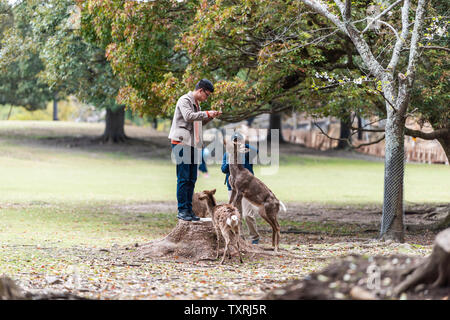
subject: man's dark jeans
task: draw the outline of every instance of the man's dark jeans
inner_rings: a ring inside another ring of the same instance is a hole
[[[196,150],[194,147],[187,146],[180,144],[172,144],[172,151],[176,161],[177,161],[176,169],[177,179],[177,191],[178,213],[188,213],[192,212],[192,200],[194,192],[194,189],[197,178],[198,162],[198,158],[195,154]],[[182,156],[186,154],[186,158]]]

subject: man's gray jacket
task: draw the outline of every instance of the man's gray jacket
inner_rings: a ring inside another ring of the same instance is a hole
[[[202,126],[213,119],[209,118],[206,111],[201,111],[200,106],[197,111],[195,105],[195,101],[192,90],[190,92],[180,97],[177,103],[170,131],[168,138],[172,140],[180,141],[181,143],[198,148],[202,148],[203,144],[202,137]],[[198,121],[200,128],[200,145],[195,146],[194,137],[194,121]]]

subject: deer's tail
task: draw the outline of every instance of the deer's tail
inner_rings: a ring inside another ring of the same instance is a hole
[[[239,220],[237,216],[235,215],[231,215],[226,221],[227,225],[228,225],[233,228],[234,227],[238,226],[239,222]]]
[[[287,212],[287,209],[283,202],[280,200],[279,201],[280,203],[284,212]]]

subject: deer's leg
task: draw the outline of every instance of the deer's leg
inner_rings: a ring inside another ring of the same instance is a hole
[[[224,234],[225,246],[224,252],[221,260],[220,264],[223,264],[225,257],[229,249],[229,243],[230,241],[229,236]]]
[[[273,208],[274,207],[269,204],[263,204],[265,205],[260,207],[259,212],[262,218],[267,221],[272,228],[273,231],[272,236],[272,246],[274,247],[274,251],[278,253],[279,233],[280,228],[276,217],[277,212],[273,212]]]
[[[220,234],[219,230],[216,229],[218,228],[215,228],[217,240],[216,253],[216,259],[218,259],[219,255],[220,239]]]
[[[240,232],[239,229],[235,238],[236,242],[236,246],[238,251],[240,262],[241,263],[243,263],[243,261],[240,248],[240,243],[239,245],[240,239]]]
[[[267,214],[268,218],[272,221],[273,235],[273,241],[274,251],[278,253],[279,248],[280,236],[280,226],[277,220],[277,215],[279,210],[279,206],[270,206],[270,213],[268,212]]]
[[[233,189],[231,192],[230,198],[229,200],[229,204],[233,204],[235,200],[235,198],[237,194],[236,190]]]
[[[242,204],[243,194],[241,192],[237,192],[237,194],[234,201],[233,206],[235,206],[238,210],[242,218],[243,215],[242,210]]]

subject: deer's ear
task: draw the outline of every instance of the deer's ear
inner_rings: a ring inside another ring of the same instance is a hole
[[[203,194],[199,195],[198,199],[200,200],[204,200],[207,199],[208,196]]]
[[[214,195],[216,191],[216,189],[212,189],[214,190],[211,190],[211,194]]]

